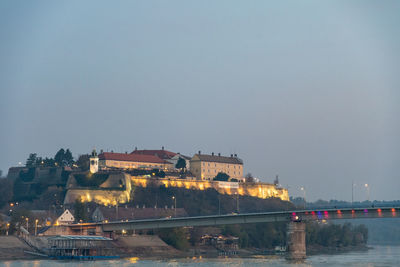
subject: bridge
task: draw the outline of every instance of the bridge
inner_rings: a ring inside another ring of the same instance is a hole
[[[301,210],[238,214],[218,215],[190,217],[137,220],[120,221],[78,224],[71,225],[71,228],[77,230],[90,227],[101,227],[103,232],[110,232],[128,230],[153,229],[181,227],[208,226],[212,226],[232,224],[259,223],[268,222],[288,222],[288,257],[291,259],[302,259],[306,257],[305,233],[305,221],[327,220],[350,219],[396,218],[400,217],[400,207],[366,207],[364,208],[325,209],[321,210]]]

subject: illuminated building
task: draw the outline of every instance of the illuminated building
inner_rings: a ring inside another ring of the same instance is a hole
[[[194,155],[190,161],[190,170],[192,174],[196,176],[198,180],[212,180],[220,172],[228,174],[230,178],[234,178],[238,180],[243,180],[243,161],[238,158],[236,154],[232,155],[229,157],[222,156],[219,154],[215,156],[213,152],[211,155],[202,154],[199,150],[199,153]]]
[[[89,159],[90,167],[90,171],[91,173],[95,173],[98,172],[99,164],[99,158],[98,158],[96,150],[94,149],[92,152],[92,154],[90,158]]]
[[[126,169],[172,169],[174,168],[173,164],[161,158],[154,155],[138,154],[117,153],[109,152],[104,152],[99,155],[99,165],[100,169],[104,170],[113,168]]]

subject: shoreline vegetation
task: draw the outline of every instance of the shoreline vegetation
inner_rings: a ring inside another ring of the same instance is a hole
[[[284,257],[285,253],[277,253],[272,250],[268,250],[251,247],[238,249],[236,254],[231,254],[223,255],[219,250],[212,246],[193,246],[184,251],[175,248],[163,242],[156,236],[150,236],[144,235],[140,236],[119,238],[114,244],[117,253],[122,259],[134,257],[146,260],[179,259],[222,258],[255,258]],[[28,245],[15,236],[0,236],[0,261],[19,260],[48,259],[41,257],[32,255],[23,251],[33,251]],[[341,247],[325,247],[317,245],[307,246],[307,255],[336,254],[345,253],[353,251],[365,251],[369,249],[374,249],[370,246],[364,245]]]

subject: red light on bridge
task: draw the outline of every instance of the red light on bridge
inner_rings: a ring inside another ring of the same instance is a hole
[[[312,211],[311,214],[314,215],[315,215],[315,211]]]
[[[337,213],[340,214],[342,213],[341,210],[337,210]]]
[[[393,208],[390,210],[394,213],[396,211],[395,208]]]
[[[353,215],[355,212],[355,210],[350,211],[352,212]]]
[[[296,216],[296,213],[294,212],[293,211],[292,216]]]
[[[377,210],[378,213],[381,213],[382,211],[379,207]]]

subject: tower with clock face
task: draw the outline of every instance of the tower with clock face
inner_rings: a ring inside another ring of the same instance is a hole
[[[99,158],[98,158],[96,150],[94,149],[92,152],[92,154],[90,158],[89,157],[90,163],[90,171],[91,173],[95,173],[99,171],[98,170]]]

